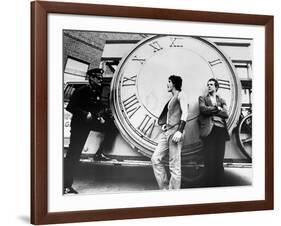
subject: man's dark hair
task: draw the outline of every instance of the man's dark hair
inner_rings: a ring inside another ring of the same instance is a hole
[[[207,83],[210,83],[208,82],[213,81],[215,83],[216,91],[219,89],[219,82],[214,78],[210,78],[212,79],[209,79]]]
[[[171,75],[169,78],[169,81],[170,79],[172,83],[173,83],[176,90],[181,91],[182,83],[182,78],[179,76],[175,75]]]

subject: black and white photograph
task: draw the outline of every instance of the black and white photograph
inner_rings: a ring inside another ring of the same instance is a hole
[[[204,11],[169,8],[165,9],[149,7],[111,6],[94,4],[47,2],[35,1],[31,5],[31,147],[31,222],[37,224],[62,223],[145,218],[267,210],[273,210],[273,173],[274,169],[273,150],[273,15],[267,15]]]
[[[132,33],[100,31],[70,30],[62,30],[63,47],[63,77],[63,95],[63,146],[61,152],[63,156],[63,175],[62,188],[63,196],[157,191],[164,192],[186,189],[211,189],[219,187],[223,189],[232,186],[251,186],[253,181],[252,158],[256,154],[252,147],[252,109],[252,82],[255,78],[253,71],[253,63],[254,39],[250,37],[222,36],[197,36],[193,35]]]

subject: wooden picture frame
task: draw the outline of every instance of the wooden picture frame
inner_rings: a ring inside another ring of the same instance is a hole
[[[273,30],[274,20],[273,16],[224,13],[196,11],[167,9],[115,6],[71,3],[36,1],[31,3],[31,224],[43,224],[77,222],[141,218],[215,213],[243,211],[266,210],[273,209],[273,201],[274,197],[273,192],[273,142],[274,136],[273,131],[273,89],[274,85],[273,78]],[[260,25],[265,27],[265,99],[265,180],[265,196],[264,200],[198,204],[129,208],[98,210],[90,210],[63,212],[48,212],[48,84],[48,58],[47,54],[48,44],[48,14],[51,13],[112,17],[155,19],[179,21],[185,21],[219,23],[249,25]]]

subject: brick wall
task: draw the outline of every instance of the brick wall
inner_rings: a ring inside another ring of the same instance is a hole
[[[140,34],[116,33],[104,32],[76,31],[72,30],[65,30],[63,33],[63,62],[65,67],[66,62],[68,57],[73,57],[81,60],[86,62],[90,64],[90,69],[99,66],[104,46],[106,40],[140,40],[144,37]]]

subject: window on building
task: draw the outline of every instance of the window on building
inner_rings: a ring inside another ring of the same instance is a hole
[[[247,80],[252,79],[252,65],[250,61],[241,61],[239,62],[235,62],[234,64],[237,72],[240,79]]]
[[[66,83],[70,81],[81,81],[86,79],[86,73],[89,67],[89,63],[85,62],[81,60],[70,57],[68,57],[65,67],[64,74],[64,83]]]
[[[237,60],[233,62],[237,72],[237,74],[241,82],[242,88],[242,93],[241,91],[242,97],[242,114],[246,113],[244,112],[249,112],[252,106],[251,93],[252,95],[252,63],[251,61]]]

